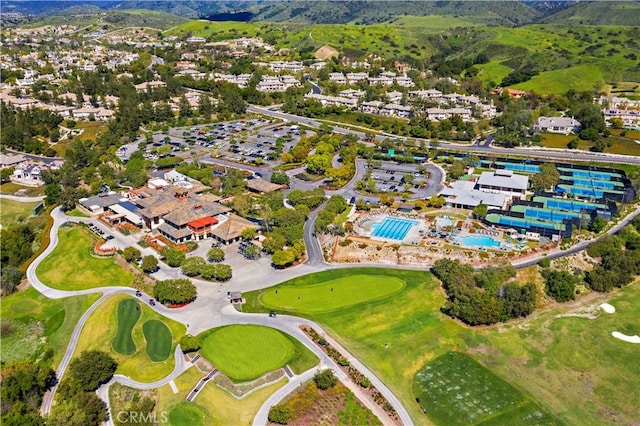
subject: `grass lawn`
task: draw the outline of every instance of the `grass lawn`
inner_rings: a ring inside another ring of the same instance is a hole
[[[264,388],[259,389],[241,400],[237,399],[211,381],[204,386],[193,402],[185,402],[186,396],[202,376],[204,375],[195,368],[190,368],[174,380],[179,392],[174,394],[170,386],[166,385],[158,389],[158,401],[156,407],[156,413],[169,412],[170,425],[183,425],[187,426],[198,425],[198,423],[180,423],[185,421],[189,421],[204,413],[204,424],[211,426],[242,425],[250,425],[255,415],[262,404],[268,397],[285,384],[285,379]],[[190,409],[185,407],[195,407]]]
[[[133,279],[133,274],[117,265],[112,258],[100,258],[92,256],[93,238],[84,230],[78,227],[73,227],[59,230],[59,242],[54,250],[38,267],[36,271],[39,278],[46,284],[54,288],[66,290],[78,290],[106,286],[129,286]]]
[[[420,405],[425,409],[431,420],[438,424],[476,424],[494,417],[498,417],[511,411],[526,406],[530,408],[531,412],[520,413],[525,417],[529,417],[538,421],[542,419],[551,420],[545,413],[529,401],[521,392],[480,364],[467,354],[456,352],[448,352],[425,365],[417,374],[414,384],[414,393],[420,401]]]
[[[99,298],[99,294],[58,299],[49,299],[42,295],[30,286],[27,290],[0,298],[0,309],[3,321],[8,320],[15,321],[18,325],[13,333],[2,336],[1,357],[2,362],[19,359],[36,358],[48,349],[53,349],[52,357],[48,360],[54,367],[58,364],[63,355],[74,327],[83,313],[93,302]],[[38,334],[40,339],[35,338],[36,334],[27,332],[31,326]]]
[[[66,215],[76,217],[90,217],[76,208],[75,209],[68,211],[65,212]]]
[[[401,279],[380,275],[350,275],[312,285],[304,284],[278,287],[265,290],[260,297],[260,302],[264,305],[273,309],[298,312],[309,314],[328,312],[344,308],[375,299],[387,297],[402,290],[405,284]]]
[[[13,195],[18,191],[24,191],[20,193],[23,196],[40,196],[44,195],[44,186],[33,187],[20,185],[12,182],[5,182],[0,187],[0,192],[4,194]]]
[[[200,335],[201,348],[200,353],[222,372],[234,381],[239,382],[248,381],[259,377],[266,373],[279,369],[285,365],[290,364],[295,373],[301,373],[317,364],[317,358],[301,344],[295,345],[291,337],[277,330],[266,327],[251,325],[233,325],[209,330]]]
[[[33,214],[33,209],[41,202],[26,203],[4,199],[0,199],[0,223],[2,226],[6,226],[11,223],[24,221]]]
[[[204,426],[205,422],[206,416],[202,409],[190,402],[185,401],[175,406],[169,414],[168,418],[171,425],[176,426]]]
[[[638,334],[636,308],[640,303],[640,284],[636,283],[610,295],[602,295],[597,303],[607,300],[617,308],[616,313],[591,320],[573,316],[561,317],[571,309],[561,306],[538,313],[530,318],[485,328],[471,328],[463,326],[440,312],[445,300],[440,284],[430,273],[377,268],[331,270],[285,282],[280,286],[311,285],[350,275],[386,275],[404,280],[406,284],[403,290],[386,298],[363,302],[337,311],[307,315],[322,324],[324,328],[378,375],[404,403],[417,424],[426,421],[412,390],[415,374],[428,362],[450,351],[467,353],[538,404],[544,410],[567,424],[602,424],[606,422],[632,422],[636,420],[640,397],[635,388],[640,381],[640,365],[637,361],[637,347],[610,337],[614,330],[630,335]],[[260,292],[244,293],[247,302],[243,307],[244,311],[266,312],[270,308],[260,305]]]
[[[137,300],[128,298],[123,300],[118,304],[117,313],[117,332],[112,342],[112,348],[117,352],[124,355],[130,355],[136,352],[136,346],[131,335],[132,329],[139,319],[141,314],[140,311],[140,306]]]
[[[143,332],[146,343],[146,352],[150,359],[155,362],[165,361],[171,355],[172,343],[172,336],[170,330],[162,321],[156,320],[151,320],[143,323]]]
[[[604,141],[610,142],[612,145],[605,148],[605,152],[609,153],[627,155],[640,155],[640,143],[635,142],[632,138],[640,135],[636,135],[637,132],[631,131],[627,131],[624,137],[620,136],[621,130],[612,130],[612,135]],[[549,133],[541,133],[542,141],[542,146],[553,148],[567,149],[567,145],[576,135],[568,135]],[[588,150],[592,145],[591,141],[579,140],[578,149],[584,150]]]
[[[124,300],[134,300],[131,296],[119,294],[112,297],[107,300],[90,316],[81,333],[75,355],[85,350],[101,350],[111,354],[118,363],[117,373],[128,376],[134,380],[145,382],[151,382],[163,378],[173,370],[174,366],[173,356],[161,362],[154,362],[149,357],[145,349],[146,344],[143,329],[143,324],[151,320],[161,320],[171,331],[172,338],[171,353],[173,353],[180,337],[185,334],[186,330],[185,326],[172,320],[163,317],[144,304],[140,304],[141,313],[140,320],[132,327],[132,338],[137,351],[131,355],[122,355],[113,350],[111,343],[118,330],[117,312],[119,303]]]

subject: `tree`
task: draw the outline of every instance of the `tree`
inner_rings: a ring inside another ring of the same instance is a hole
[[[154,271],[155,271],[158,266],[158,260],[155,256],[151,255],[147,255],[142,258],[141,266],[142,270],[146,273],[150,273]]]
[[[185,253],[176,249],[172,248],[168,248],[163,250],[162,254],[164,257],[167,264],[172,267],[176,267],[180,266],[185,259]]]
[[[232,269],[230,265],[226,264],[219,264],[215,265],[214,275],[214,279],[217,281],[228,281],[232,276]]]
[[[272,263],[277,267],[281,268],[289,265],[293,263],[296,259],[294,254],[292,250],[286,249],[281,249],[283,250],[278,250],[273,253],[272,258]]]
[[[180,338],[179,344],[183,353],[187,353],[194,352],[200,349],[200,343],[198,337],[190,334],[186,334]]]
[[[185,259],[181,264],[181,268],[184,274],[190,277],[196,276],[200,274],[205,264],[206,266],[206,261],[200,257],[195,256],[191,257]]]
[[[3,267],[7,265],[18,267],[28,259],[32,253],[32,244],[35,238],[35,234],[32,226],[28,223],[12,223],[5,227],[0,232],[0,240],[2,243],[2,249],[0,252],[0,262]]]
[[[455,160],[449,167],[448,171],[448,175],[450,180],[456,180],[458,179],[465,174],[465,171],[466,167],[464,162],[459,160]]]
[[[154,288],[154,296],[161,303],[167,305],[178,305],[193,302],[197,296],[197,290],[194,284],[188,279],[170,279],[157,282]]]
[[[209,118],[214,111],[214,109],[213,104],[212,104],[210,96],[206,94],[203,94],[200,96],[198,109],[199,111],[201,116]]]
[[[606,227],[607,223],[607,222],[604,218],[600,216],[596,216],[589,226],[588,228],[590,232],[599,233]]]
[[[331,369],[326,369],[314,375],[314,381],[317,387],[322,390],[326,390],[332,388],[337,384],[338,380]]]
[[[260,247],[254,244],[249,244],[245,249],[245,253],[247,257],[251,259],[255,259],[260,257],[261,250]]]
[[[76,388],[86,392],[93,392],[111,379],[118,365],[116,361],[107,353],[97,350],[83,351],[79,357],[74,359],[69,366],[69,375],[68,380],[74,384],[69,387],[72,389]]]
[[[4,415],[14,407],[17,413],[22,412],[34,412],[39,409],[41,404],[44,393],[57,383],[56,374],[51,368],[41,363],[37,364],[29,361],[22,361],[3,367],[3,375],[2,386],[0,389],[0,394],[2,402],[3,425],[5,421]]]
[[[131,262],[139,258],[140,258],[141,254],[140,250],[132,246],[127,246],[123,251],[123,256],[124,258],[127,262]]]
[[[269,233],[263,241],[262,244],[263,247],[267,253],[272,254],[277,251],[283,249],[287,242],[285,237],[280,234],[276,233]]]
[[[482,203],[478,205],[473,209],[473,215],[478,219],[484,219],[487,214],[488,208],[489,207],[485,204]]]
[[[543,275],[545,279],[545,290],[547,294],[558,302],[564,302],[575,299],[575,293],[576,279],[571,273],[564,271],[557,271],[544,271]]]
[[[256,229],[251,227],[246,227],[248,228],[243,229],[240,234],[241,238],[245,241],[250,241],[254,239],[257,235],[257,231]]]
[[[531,178],[531,185],[534,190],[546,190],[553,189],[557,185],[560,175],[555,165],[551,163],[545,163],[540,165],[540,172],[535,174]]]
[[[271,422],[286,425],[292,419],[293,415],[290,408],[284,405],[279,404],[271,407],[268,414],[268,420]]]
[[[271,176],[270,182],[275,184],[282,185],[289,185],[290,181],[290,180],[289,176],[285,173],[280,171],[275,171]]]
[[[0,286],[3,296],[10,294],[15,292],[23,277],[23,272],[18,268],[11,265],[7,265],[2,267],[2,272],[0,275]]]
[[[217,247],[212,247],[207,253],[207,257],[209,261],[215,262],[219,262],[223,261],[225,257],[225,253],[224,252],[221,248]]]

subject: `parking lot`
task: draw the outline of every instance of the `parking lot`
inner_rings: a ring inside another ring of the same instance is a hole
[[[428,176],[420,172],[419,165],[411,164],[400,164],[389,161],[382,161],[380,166],[370,169],[371,173],[371,177],[376,183],[376,191],[389,193],[398,192],[398,193],[407,191],[412,193],[412,197],[418,197],[425,196],[421,193],[426,192]]]

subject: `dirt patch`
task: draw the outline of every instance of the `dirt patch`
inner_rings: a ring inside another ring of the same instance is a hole
[[[316,50],[315,54],[314,54],[316,58],[321,59],[326,59],[334,57],[336,57],[339,55],[339,51],[336,49],[328,45],[325,45]]]

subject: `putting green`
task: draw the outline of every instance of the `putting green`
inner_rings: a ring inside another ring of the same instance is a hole
[[[283,334],[276,330],[266,327],[251,325],[234,325],[218,328],[205,332],[200,336],[201,346],[200,353],[211,362],[219,370],[233,380],[239,382],[252,380],[286,365],[294,356],[295,348],[292,342]]]
[[[139,305],[136,299],[126,299],[119,302],[117,312],[118,326],[116,334],[112,341],[112,346],[115,352],[125,355],[130,355],[136,352],[136,347],[131,334],[134,326],[140,317],[141,314]]]
[[[156,320],[149,320],[143,324],[143,332],[146,342],[146,352],[150,359],[155,362],[165,361],[171,355],[172,337],[170,330],[162,321]]]
[[[260,302],[267,307],[274,309],[281,309],[310,314],[323,313],[332,311],[380,298],[399,292],[405,287],[405,281],[399,278],[381,275],[350,275],[314,284],[307,284],[289,286],[285,285],[266,290],[261,296]]]
[[[172,409],[168,416],[170,424],[174,426],[197,426],[205,424],[205,414],[199,407],[189,402],[183,402]]]

